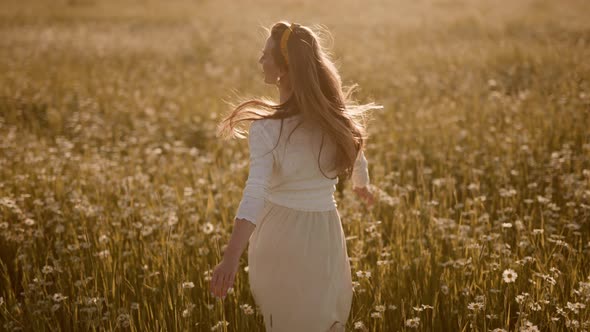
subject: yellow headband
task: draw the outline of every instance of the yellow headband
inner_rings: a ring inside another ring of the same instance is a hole
[[[280,45],[281,51],[285,60],[288,66],[289,62],[287,48],[287,42],[289,37],[291,33],[298,24],[294,23],[292,23],[290,27],[287,27],[283,33],[281,39]]]

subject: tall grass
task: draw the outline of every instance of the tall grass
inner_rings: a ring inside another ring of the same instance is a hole
[[[222,302],[209,296],[209,276],[228,241],[248,170],[247,145],[244,141],[221,142],[213,132],[227,106],[223,101],[238,95],[276,95],[276,90],[263,84],[257,61],[264,40],[259,27],[283,18],[303,24],[323,23],[333,32],[333,49],[345,83],[359,82],[359,98],[386,105],[371,123],[367,154],[373,186],[380,196],[377,206],[369,211],[353,196],[349,183],[338,183],[337,200],[347,240],[355,289],[347,330],[382,331],[588,330],[590,326],[590,31],[587,1],[520,1],[511,3],[447,1],[407,2],[304,1],[241,3],[222,1],[148,3],[140,7],[132,2],[74,1],[52,4],[34,1],[0,4],[0,273],[0,326],[7,331],[29,330],[236,331],[263,331],[263,322],[249,290],[246,254],[232,293]]]

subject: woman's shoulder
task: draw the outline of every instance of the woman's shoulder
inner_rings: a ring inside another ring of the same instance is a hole
[[[268,133],[272,126],[272,121],[275,119],[268,119],[264,118],[262,119],[257,119],[252,121],[251,126],[251,130],[255,130],[262,131],[266,133]]]
[[[281,131],[283,132],[287,131],[288,132],[299,124],[300,116],[293,116],[286,118],[266,118],[254,120],[251,125],[252,129],[261,131],[270,138],[276,139],[280,135]]]
[[[263,131],[268,135],[272,136],[278,131],[281,126],[281,119],[268,118],[264,118],[262,119],[258,119],[253,121],[251,125],[253,129],[257,129]]]
[[[258,120],[253,120],[250,126],[250,135],[254,135],[260,139],[268,140],[273,138],[275,135],[275,119],[256,119]]]

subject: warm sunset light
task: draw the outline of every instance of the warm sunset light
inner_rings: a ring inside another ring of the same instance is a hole
[[[222,0],[118,1],[110,0],[7,0],[0,2],[0,331],[257,331],[291,332],[380,331],[590,331],[590,0],[511,0],[327,0],[236,1]]]

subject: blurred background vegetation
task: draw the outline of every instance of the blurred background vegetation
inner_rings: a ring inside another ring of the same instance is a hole
[[[0,317],[3,330],[211,330],[256,331],[264,329],[248,287],[246,254],[232,294],[222,304],[208,294],[208,277],[229,237],[248,169],[246,141],[222,141],[215,136],[215,126],[237,96],[269,96],[278,100],[275,87],[266,85],[257,61],[266,37],[262,28],[282,19],[306,25],[321,25],[330,31],[329,44],[345,85],[359,83],[358,100],[383,104],[385,110],[374,113],[367,152],[371,177],[381,201],[371,212],[356,201],[345,181],[339,183],[337,198],[352,264],[355,293],[347,329],[367,331],[428,330],[589,330],[590,118],[590,2],[534,0],[502,2],[482,0],[358,1],[86,1],[3,1],[0,5]],[[513,283],[502,275],[509,268],[519,275]]]

